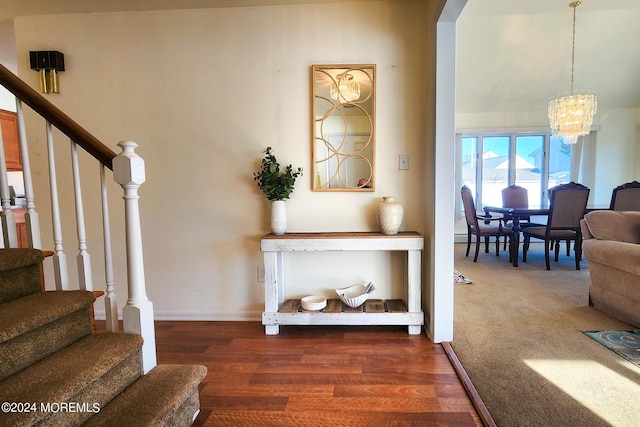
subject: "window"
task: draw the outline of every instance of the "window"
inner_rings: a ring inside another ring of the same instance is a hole
[[[529,207],[548,207],[548,189],[560,184],[571,181],[571,147],[560,139],[544,133],[528,133],[462,134],[458,135],[458,159],[459,171],[457,175],[459,181],[457,189],[466,184],[475,196],[476,207],[480,209],[485,205],[502,206],[502,189],[510,185],[518,185],[528,189]]]

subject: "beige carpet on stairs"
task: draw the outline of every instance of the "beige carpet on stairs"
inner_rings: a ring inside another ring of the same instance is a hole
[[[190,426],[199,408],[198,386],[206,375],[207,367],[178,365],[157,366],[141,377],[142,365],[140,351],[144,339],[139,335],[107,332],[91,334],[91,308],[96,296],[88,291],[42,292],[41,271],[42,252],[30,249],[0,249],[0,402],[4,402],[0,417],[0,426],[77,426],[86,421],[96,426]]]
[[[561,254],[559,263],[552,262],[551,271],[545,271],[543,248],[541,244],[532,244],[527,262],[514,269],[507,260],[507,254],[501,251],[501,256],[481,253],[477,263],[464,255],[466,244],[455,244],[455,268],[471,280],[473,285],[454,285],[454,337],[452,347],[498,426],[638,426],[640,421],[640,369],[586,336],[580,331],[607,329],[636,329],[588,306],[589,273],[586,260],[582,260],[582,269],[577,271],[572,257]]]

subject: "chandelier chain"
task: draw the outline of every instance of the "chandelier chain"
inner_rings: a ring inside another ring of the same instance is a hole
[[[581,4],[581,0],[574,1],[568,5],[573,8],[573,14],[572,37],[572,44],[571,67],[571,89],[570,94],[573,95],[574,87],[574,76],[575,54],[575,41],[576,19],[576,8]]]

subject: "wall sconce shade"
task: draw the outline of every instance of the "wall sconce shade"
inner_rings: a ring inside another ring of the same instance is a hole
[[[64,56],[61,52],[55,51],[30,51],[30,68],[40,72],[40,88],[42,93],[58,93],[59,89],[57,75],[58,72],[65,71]]]
[[[65,71],[64,58],[63,53],[56,51],[30,51],[30,69],[38,71],[42,69],[54,69],[59,72],[61,71]]]

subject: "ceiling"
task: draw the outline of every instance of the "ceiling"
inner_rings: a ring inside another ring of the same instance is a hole
[[[570,0],[469,0],[458,21],[457,47],[457,90],[456,109],[458,113],[531,112],[545,110],[549,99],[571,90],[571,54],[573,9],[569,7]],[[574,91],[592,90],[598,95],[598,109],[640,108],[640,36],[640,0],[584,0],[576,9],[576,25]]]
[[[569,4],[574,0],[468,0],[463,13],[465,15],[481,16],[494,15],[522,15],[546,13],[572,13]],[[640,9],[640,3],[636,0],[583,0],[577,9],[578,13],[585,11],[609,10],[616,9]]]
[[[572,10],[569,6],[570,0],[468,0],[458,21],[457,52],[457,111],[462,113],[535,111],[545,109],[548,99],[570,90],[571,62],[571,32]],[[640,108],[640,43],[640,0],[584,0],[577,9],[575,71],[575,91],[590,89],[597,93],[599,108]],[[183,9],[289,4],[332,3],[351,0],[63,0],[0,0],[0,21],[19,16],[54,14]]]
[[[0,0],[0,20],[20,16],[79,13],[97,13],[127,11],[173,10],[184,9],[200,9],[207,8],[260,6],[288,4],[332,3],[345,2],[354,0]]]

